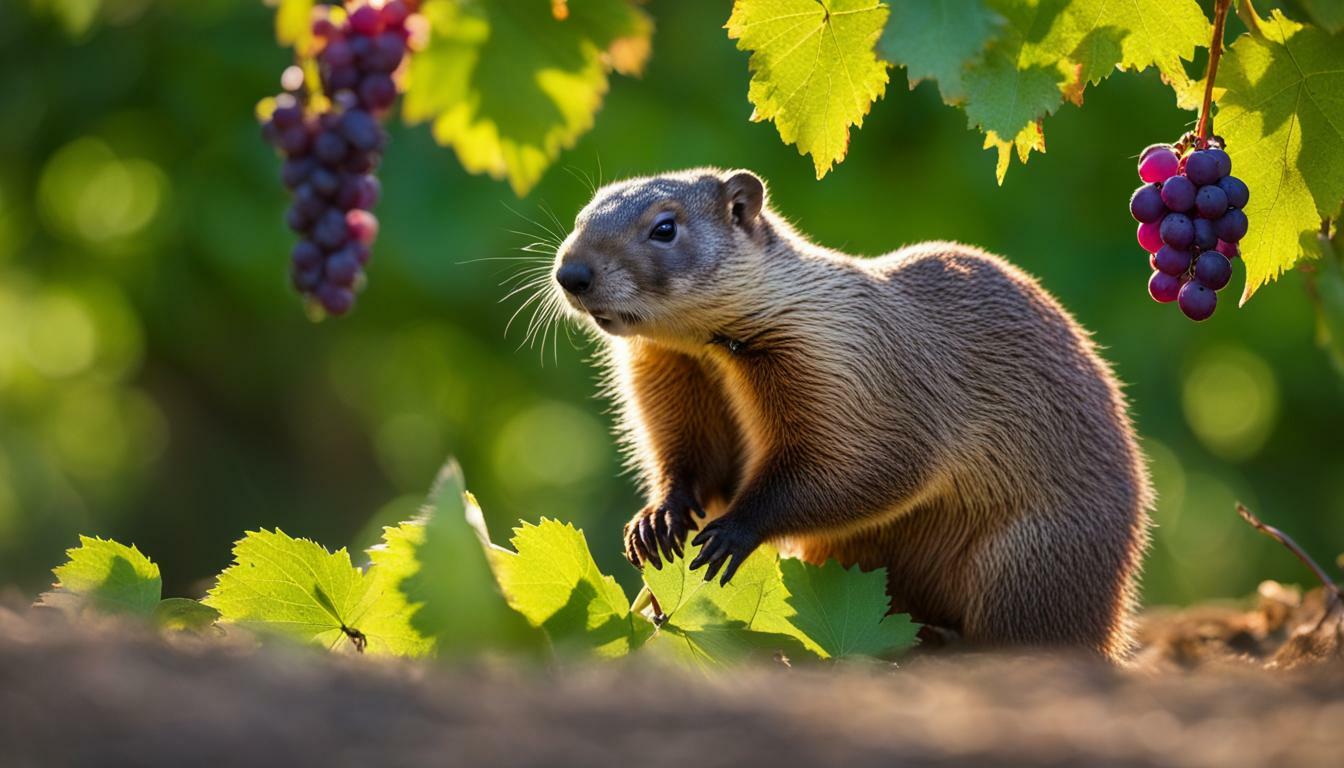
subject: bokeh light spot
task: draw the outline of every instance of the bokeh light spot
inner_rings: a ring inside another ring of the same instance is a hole
[[[1264,360],[1243,348],[1223,346],[1207,350],[1195,359],[1184,380],[1182,401],[1186,419],[1195,435],[1208,450],[1224,459],[1239,461],[1252,457],[1262,448],[1276,424],[1279,406],[1278,386],[1271,370]]]
[[[39,373],[52,378],[66,377],[84,371],[92,362],[96,351],[97,335],[93,318],[83,303],[70,294],[49,291],[30,306],[24,338],[26,359]]]
[[[39,199],[42,212],[50,226],[59,233],[92,243],[101,243],[120,240],[137,234],[154,219],[166,194],[167,178],[158,166],[148,160],[119,158],[105,142],[86,136],[66,145],[48,161],[39,185]]]
[[[497,473],[515,485],[535,489],[550,486],[568,486],[590,482],[604,465],[609,439],[603,426],[587,413],[571,406],[556,402],[547,402],[522,411],[507,422],[496,439],[494,457]]]

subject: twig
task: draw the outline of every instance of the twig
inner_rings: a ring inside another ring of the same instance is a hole
[[[1243,504],[1238,502],[1236,506],[1237,513],[1249,524],[1261,532],[1279,542],[1291,552],[1313,572],[1332,596],[1333,600],[1344,601],[1344,592],[1316,562],[1290,536],[1279,529],[1264,523]]]
[[[1196,131],[1201,142],[1207,139],[1209,118],[1212,102],[1212,95],[1219,63],[1223,49],[1223,39],[1227,15],[1232,0],[1218,0],[1215,8],[1212,37],[1209,48],[1210,54],[1205,80],[1204,96]]]

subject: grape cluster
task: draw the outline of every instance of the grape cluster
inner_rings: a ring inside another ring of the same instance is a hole
[[[326,313],[339,316],[348,313],[365,282],[364,271],[379,227],[372,210],[382,194],[376,173],[387,138],[381,124],[399,92],[394,75],[416,43],[414,4],[405,0],[389,0],[379,5],[363,2],[350,4],[343,15],[321,7],[312,24],[320,84],[304,84],[303,70],[292,66],[281,81],[287,91],[276,97],[273,110],[263,124],[263,136],[283,154],[282,181],[293,197],[285,216],[287,225],[300,236],[291,253],[291,280],[295,289],[316,302]]]
[[[1238,243],[1248,231],[1248,220],[1243,210],[1250,197],[1246,183],[1231,175],[1231,160],[1218,138],[1206,142],[1193,137],[1196,148],[1182,156],[1182,145],[1157,144],[1147,147],[1139,158],[1138,172],[1145,184],[1134,191],[1130,203],[1130,212],[1139,223],[1137,237],[1140,245],[1148,252],[1152,273],[1148,285],[1152,299],[1164,303],[1176,301],[1184,315],[1195,321],[1205,320],[1215,312],[1218,292],[1228,284],[1232,273],[1231,260],[1239,257]]]

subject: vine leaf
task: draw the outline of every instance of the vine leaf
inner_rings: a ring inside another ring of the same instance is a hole
[[[1315,255],[1315,234],[1322,218],[1336,216],[1344,196],[1344,98],[1344,37],[1292,22],[1276,10],[1261,25],[1263,37],[1244,34],[1227,49],[1218,73],[1218,84],[1226,89],[1217,105],[1215,129],[1225,138],[1235,174],[1246,182],[1252,193],[1245,211],[1252,225],[1241,244],[1247,274],[1242,304],[1259,288],[1289,269],[1300,257]]]
[[[95,537],[80,536],[80,546],[66,550],[68,561],[52,570],[57,579],[53,592],[44,593],[39,600],[40,604],[65,609],[79,609],[86,605],[105,612],[151,616],[160,602],[162,582],[158,566],[134,546]]]
[[[353,566],[344,547],[333,554],[311,540],[292,538],[278,529],[271,531],[263,530],[249,532],[233,546],[234,563],[221,573],[216,584],[202,602],[219,612],[221,621],[240,625],[257,632],[277,634],[334,648],[346,641],[362,650],[363,619],[377,593],[370,594],[374,580]]]
[[[811,154],[818,180],[846,156],[851,126],[860,127],[873,102],[882,96],[888,81],[887,64],[878,59],[873,49],[888,17],[888,6],[876,0],[736,0],[726,27],[730,38],[736,40],[739,49],[753,52],[748,63],[752,73],[748,97],[755,108],[752,121],[773,120],[783,141],[797,146],[800,153]]]
[[[684,665],[705,671],[750,656],[782,652],[792,657],[808,654],[806,647],[793,634],[794,630],[788,619],[792,612],[780,572],[778,554],[771,548],[763,545],[747,559],[727,586],[703,580],[704,571],[691,571],[689,567],[700,548],[688,545],[684,558],[664,563],[661,569],[646,567],[643,572],[644,581],[666,617],[648,645],[651,650]]]
[[[435,638],[423,632],[412,623],[412,617],[419,606],[409,600],[401,588],[402,583],[416,572],[418,564],[415,558],[416,547],[424,543],[424,525],[418,521],[408,521],[395,526],[385,527],[381,542],[368,550],[371,566],[367,572],[374,582],[370,587],[370,593],[373,598],[359,628],[368,638],[370,652],[384,650],[392,654],[411,657],[421,657],[431,654],[435,647]]]
[[[965,100],[965,91],[961,79],[965,67],[980,55],[1004,21],[980,0],[890,0],[890,17],[879,44],[879,51],[892,62],[905,68],[911,89],[921,81],[927,79],[936,81],[943,100],[946,104],[958,104]]]
[[[1024,163],[1031,151],[1045,151],[1041,120],[1055,111],[1067,100],[1080,105],[1086,86],[1099,82],[1117,69],[1138,70],[1154,66],[1168,78],[1186,78],[1180,60],[1192,58],[1197,45],[1207,44],[1211,26],[1194,0],[990,0],[987,5],[1006,22],[981,56],[960,73],[969,123],[986,133],[985,148],[998,150],[997,177],[1001,184],[1013,153]]]
[[[639,74],[649,54],[652,20],[631,0],[572,0],[559,18],[549,0],[428,0],[420,8],[431,24],[430,44],[411,59],[403,108],[407,122],[432,121],[432,133],[439,143],[452,146],[463,166],[472,173],[486,173],[497,179],[507,178],[516,194],[527,194],[562,150],[570,147],[591,127],[608,87],[608,73]]]
[[[788,602],[793,611],[789,620],[805,644],[822,658],[837,659],[866,656],[881,656],[905,650],[914,645],[919,626],[905,614],[888,615],[889,598],[886,592],[886,570],[881,568],[865,573],[854,567],[848,570],[832,559],[819,568],[796,560],[787,559],[780,562],[783,581],[789,595]]]
[[[154,611],[154,623],[162,629],[195,632],[199,633],[214,625],[219,617],[218,611],[196,600],[185,598],[165,598],[159,602]]]
[[[509,604],[535,626],[544,630],[556,648],[579,648],[604,657],[623,656],[643,643],[652,630],[651,626],[631,613],[629,599],[613,578],[600,572],[593,558],[583,533],[571,525],[544,518],[536,525],[525,523],[514,530],[513,545],[516,552],[505,551],[493,558],[500,585]]]

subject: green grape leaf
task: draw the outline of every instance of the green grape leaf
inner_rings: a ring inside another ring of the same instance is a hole
[[[1002,23],[1002,19],[980,0],[890,0],[890,16],[879,44],[879,51],[892,62],[905,67],[911,89],[925,78],[936,81],[944,103],[959,104],[966,98],[961,76],[967,65],[981,54]]]
[[[612,577],[602,574],[593,559],[583,533],[570,525],[543,518],[538,525],[524,523],[514,530],[513,545],[516,551],[497,555],[494,561],[500,585],[509,604],[534,626],[544,629],[556,648],[577,647],[605,657],[622,656],[641,644],[651,632],[651,625],[631,613],[629,599]]]
[[[788,603],[793,610],[789,620],[805,644],[822,658],[840,659],[858,656],[881,656],[905,650],[914,645],[919,626],[904,614],[888,615],[889,598],[886,592],[886,570],[881,568],[865,573],[854,567],[846,569],[833,559],[818,567],[795,560],[781,560],[782,580],[789,594]]]
[[[1196,47],[1210,39],[1210,25],[1195,0],[988,0],[988,6],[1006,22],[981,56],[960,73],[970,125],[986,132],[985,148],[998,150],[996,173],[1001,184],[1014,151],[1023,163],[1032,151],[1045,151],[1041,119],[1053,113],[1067,100],[1080,104],[1087,84],[1095,84],[1117,69],[1140,70],[1154,65],[1165,77],[1186,79],[1181,60],[1192,58]]]
[[[277,41],[280,45],[293,47],[299,50],[306,50],[312,35],[312,19],[315,0],[267,0],[268,5],[276,5],[275,33]]]
[[[1315,234],[1322,218],[1336,216],[1344,196],[1344,80],[1344,36],[1332,36],[1315,27],[1297,24],[1276,11],[1260,23],[1263,37],[1245,33],[1230,46],[1221,62],[1216,82],[1226,89],[1219,100],[1213,128],[1226,140],[1235,175],[1244,180],[1252,193],[1245,211],[1251,225],[1240,246],[1247,270],[1242,303],[1300,259],[1315,255]]]
[[[95,537],[80,536],[80,546],[66,550],[68,561],[52,570],[58,580],[53,591],[41,596],[39,603],[64,609],[81,609],[86,606],[110,613],[122,613],[146,616],[152,615],[160,601],[162,584],[158,566],[135,547]]]
[[[418,521],[408,521],[395,526],[385,526],[381,542],[367,550],[371,564],[367,574],[375,581],[370,590],[376,597],[361,622],[360,630],[369,638],[369,651],[409,657],[422,657],[434,652],[435,639],[413,626],[412,617],[419,606],[409,601],[401,588],[402,583],[416,572],[418,565],[415,555],[417,547],[422,546],[425,538],[424,524]]]
[[[524,195],[537,183],[548,166],[590,128],[608,87],[608,73],[638,74],[648,56],[653,21],[631,0],[570,0],[565,14],[555,14],[550,0],[428,0],[420,8],[431,24],[430,44],[411,59],[403,108],[407,122],[432,121],[433,135],[440,144],[452,146],[465,169],[509,181],[516,194]]]
[[[737,40],[738,49],[751,51],[749,66],[752,73],[748,96],[755,109],[752,120],[773,120],[783,141],[812,156],[818,180],[846,156],[851,126],[860,127],[873,102],[883,95],[888,81],[887,64],[876,57],[874,46],[888,17],[888,6],[876,0],[736,0],[726,27],[730,38]]]
[[[353,566],[344,547],[333,554],[312,540],[292,538],[278,529],[272,531],[262,530],[249,532],[233,546],[234,563],[225,570],[202,602],[218,611],[222,622],[238,624],[254,631],[287,636],[300,641],[316,643],[333,649],[347,641],[362,651],[366,639],[362,627],[363,620],[377,594],[370,591],[374,580]]]
[[[196,600],[185,598],[165,598],[158,603],[154,611],[154,623],[162,629],[195,632],[202,632],[215,624],[219,617],[218,611]]]
[[[685,558],[664,562],[662,569],[644,568],[644,582],[666,618],[648,644],[650,648],[683,664],[705,671],[750,656],[782,652],[791,657],[806,656],[809,650],[795,635],[795,629],[789,621],[792,611],[781,575],[778,555],[770,546],[762,546],[747,559],[727,586],[704,580],[704,569],[692,572],[688,567],[700,549],[688,545]]]
[[[421,636],[432,639],[439,655],[502,648],[534,650],[540,647],[540,636],[504,600],[492,569],[503,551],[489,544],[479,508],[465,491],[461,471],[456,462],[449,461],[441,470],[421,515],[386,538],[387,548],[395,553],[375,560],[382,567],[396,561],[397,587],[410,609],[409,626]]]

